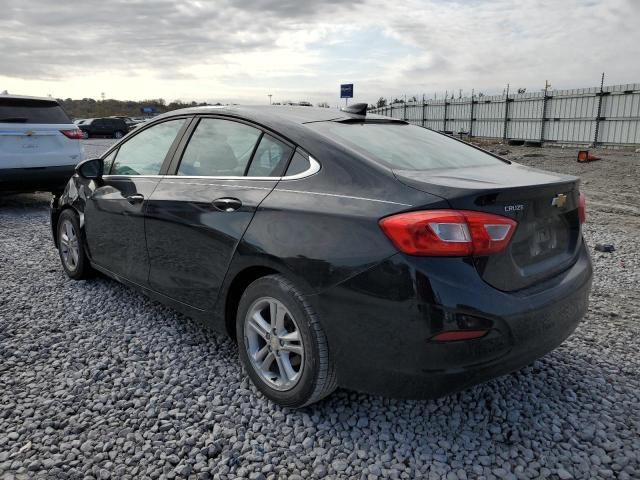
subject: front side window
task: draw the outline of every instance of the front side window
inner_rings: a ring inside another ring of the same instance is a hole
[[[405,170],[423,170],[443,168],[455,168],[499,164],[503,161],[463,143],[427,129],[412,125],[392,123],[343,123],[329,121],[312,123],[308,126],[334,141],[345,145],[371,159],[392,169]]]
[[[205,118],[200,121],[185,150],[178,171],[178,175],[199,176],[243,176],[261,132],[259,129],[241,123],[218,119]]]
[[[265,134],[262,138],[258,147],[255,152],[249,169],[247,175],[250,177],[261,177],[280,176],[290,157],[293,149],[287,145],[277,140],[270,136]]]
[[[163,122],[146,129],[133,137],[120,146],[111,171],[111,175],[158,175],[167,154],[178,133],[186,121],[185,119],[177,119]]]

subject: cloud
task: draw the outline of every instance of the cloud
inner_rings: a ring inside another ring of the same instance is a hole
[[[98,96],[102,90],[117,98],[153,97],[264,102],[268,93],[293,99],[336,102],[339,82],[355,81],[357,97],[371,102],[381,96],[481,89],[488,93],[501,92],[507,82],[517,88],[540,89],[547,79],[556,89],[597,85],[601,71],[607,71],[607,83],[640,82],[640,63],[636,61],[640,43],[640,3],[635,0],[588,1],[584,0],[491,0],[408,0],[393,3],[386,0],[325,1],[273,0],[158,0],[91,0],[60,2],[45,0],[0,0],[0,88],[20,93],[63,96]]]

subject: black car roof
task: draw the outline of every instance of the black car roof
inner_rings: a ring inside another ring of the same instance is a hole
[[[301,124],[313,122],[346,119],[353,118],[350,114],[335,109],[314,107],[296,106],[273,106],[269,105],[257,106],[251,106],[231,105],[229,106],[205,106],[193,107],[171,111],[158,117],[164,117],[185,114],[215,114],[235,116],[258,121],[266,121],[270,119],[274,121],[287,121],[292,123]],[[380,119],[388,118],[378,115],[367,115],[367,118]]]

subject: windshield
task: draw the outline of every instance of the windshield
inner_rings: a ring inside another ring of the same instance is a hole
[[[310,123],[306,125],[336,142],[344,145],[392,169],[405,170],[421,170],[445,168],[455,168],[503,163],[499,159],[463,143],[427,129],[412,125],[397,123],[342,123],[329,121],[325,122]]]

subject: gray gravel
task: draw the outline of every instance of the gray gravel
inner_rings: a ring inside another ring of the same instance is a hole
[[[51,242],[47,218],[46,195],[0,196],[0,478],[292,478],[458,478],[640,478],[640,325],[640,217],[615,198],[617,175],[593,175],[599,179],[585,185],[588,196],[599,196],[604,206],[591,205],[586,233],[588,243],[615,243],[615,253],[593,253],[596,273],[591,309],[575,334],[558,349],[527,368],[456,395],[432,401],[397,401],[340,390],[320,403],[299,411],[280,409],[263,398],[241,374],[235,344],[106,277],[77,283],[65,277]],[[640,174],[622,163],[619,183],[631,172],[637,196]]]

